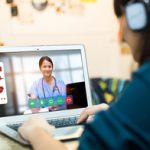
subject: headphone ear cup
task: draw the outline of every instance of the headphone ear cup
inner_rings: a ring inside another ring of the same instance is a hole
[[[144,4],[145,3],[138,2],[137,3],[133,3],[127,4],[127,5],[125,9],[126,16],[127,22],[128,25],[130,29],[136,31],[144,29],[146,27],[148,23],[148,17],[146,7]]]

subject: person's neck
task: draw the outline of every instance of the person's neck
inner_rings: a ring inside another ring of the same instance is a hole
[[[44,77],[44,79],[47,83],[51,83],[53,80],[53,76],[49,76],[51,77]]]

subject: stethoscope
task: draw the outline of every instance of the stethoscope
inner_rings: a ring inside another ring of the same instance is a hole
[[[52,93],[52,98],[54,95],[54,91],[55,93],[56,89],[61,97],[61,94],[56,82],[56,79],[53,75],[54,81],[54,85]],[[46,99],[45,88],[44,90],[44,85],[43,81],[44,79],[42,77],[42,89],[44,97],[44,99]]]

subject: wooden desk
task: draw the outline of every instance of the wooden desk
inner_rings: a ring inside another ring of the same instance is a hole
[[[23,146],[20,144],[16,142],[11,139],[0,133],[0,150],[32,150],[32,148]],[[64,143],[67,147],[69,150],[76,150],[78,146],[78,141],[66,141],[68,142],[64,142]]]

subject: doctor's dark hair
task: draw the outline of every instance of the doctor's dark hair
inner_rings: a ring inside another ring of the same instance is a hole
[[[142,65],[144,62],[145,61],[150,58],[150,5],[149,1],[147,4],[145,1],[146,0],[133,0],[135,1],[131,0],[114,0],[114,11],[117,17],[120,18],[124,15],[126,14],[124,14],[125,12],[125,8],[128,2],[136,2],[134,3],[139,2],[144,3],[146,7],[145,8],[147,9],[147,13],[148,17],[146,18],[148,18],[147,22],[148,22],[147,26],[144,30],[140,31],[132,31],[135,32],[139,32],[142,36],[141,45],[143,45],[142,47],[142,51],[139,62],[139,65]]]
[[[46,60],[52,64],[52,68],[53,67],[53,63],[52,59],[47,56],[44,56],[40,58],[39,63],[39,68],[41,68],[43,61]]]

